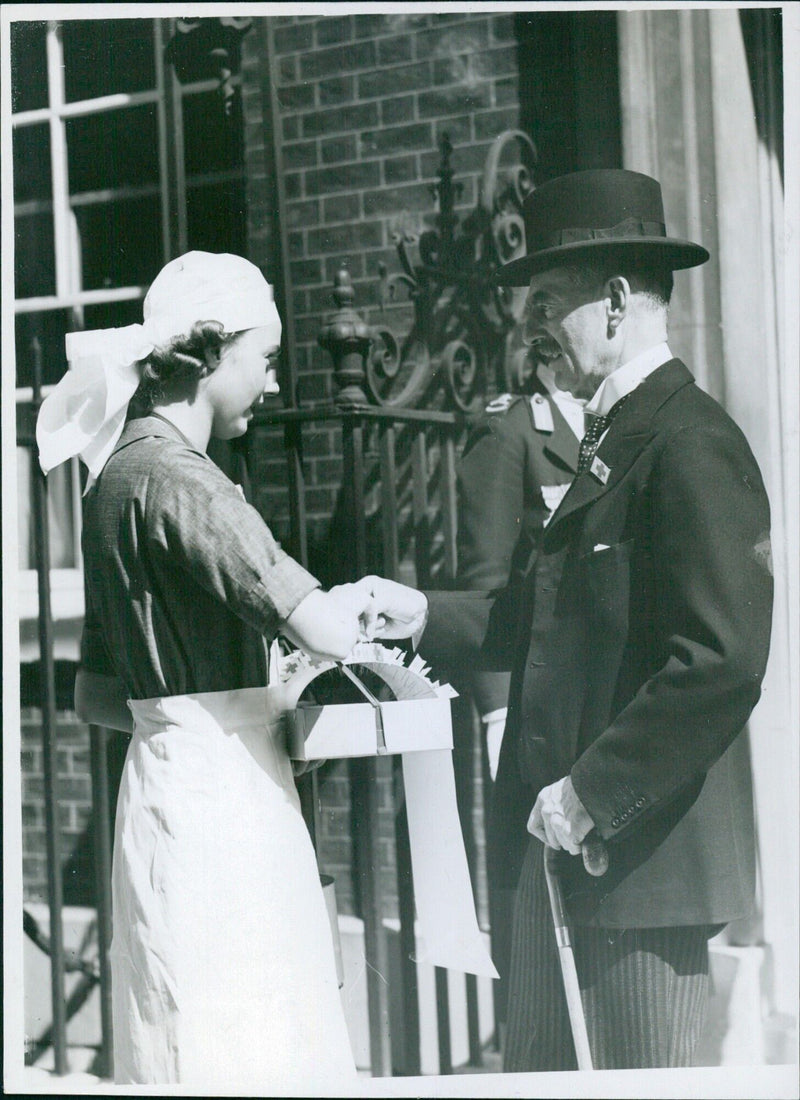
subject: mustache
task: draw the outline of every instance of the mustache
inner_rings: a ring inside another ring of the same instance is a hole
[[[562,349],[558,342],[547,333],[538,333],[524,341],[530,350],[531,356],[537,360],[546,363],[558,358],[563,354]]]

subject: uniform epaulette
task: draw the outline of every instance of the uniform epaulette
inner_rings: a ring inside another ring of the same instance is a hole
[[[494,398],[486,407],[485,412],[488,414],[495,414],[505,412],[518,400],[520,395],[516,395],[511,393],[503,393]]]
[[[554,431],[554,422],[552,410],[550,404],[545,396],[540,393],[534,393],[530,399],[530,405],[535,429],[542,432],[551,433]]]

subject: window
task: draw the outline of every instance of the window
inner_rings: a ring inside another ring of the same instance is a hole
[[[16,397],[20,413],[33,397],[34,370],[38,365],[45,395],[67,369],[63,338],[68,331],[123,325],[141,320],[141,304],[148,282],[168,259],[191,248],[246,252],[246,224],[242,117],[238,78],[232,78],[233,96],[226,113],[214,78],[180,81],[165,59],[165,47],[176,30],[175,20],[102,18],[52,22],[16,21],[11,24],[11,63],[15,245]],[[82,472],[78,459],[49,475],[53,619],[76,624],[61,656],[74,656],[83,608],[80,538]],[[18,446],[18,515],[22,657],[33,656],[38,603],[31,521],[31,449]]]

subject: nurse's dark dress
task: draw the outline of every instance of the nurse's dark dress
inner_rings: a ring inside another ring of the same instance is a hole
[[[165,420],[152,416],[130,421],[86,502],[83,542],[87,607],[80,664],[88,671],[120,677],[128,693],[135,726],[119,793],[114,849],[112,962],[115,1074],[118,1083],[177,1084],[272,1094],[354,1078],[354,1068],[338,989],[330,929],[313,850],[300,810],[289,761],[279,735],[276,703],[267,683],[264,641],[319,582],[282,551],[260,517],[223,473]]]

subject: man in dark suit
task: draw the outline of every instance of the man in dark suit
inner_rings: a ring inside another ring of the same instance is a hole
[[[509,587],[523,596],[525,574],[540,551],[543,528],[574,478],[583,428],[583,403],[567,391],[572,376],[563,361],[537,364],[518,384],[523,392],[502,394],[491,402],[471,432],[457,468],[458,526],[456,587],[463,590],[499,591]],[[505,1024],[511,941],[511,921],[515,890],[527,844],[526,825],[536,791],[523,781],[518,768],[506,769],[486,797],[489,810],[487,826],[487,869],[493,958],[501,978],[494,986],[495,1017],[501,1027]],[[485,731],[490,777],[495,781],[506,721],[510,672],[476,669],[470,665],[452,675],[474,698]]]
[[[518,730],[518,753],[504,743],[499,767],[517,767],[538,792],[528,826],[533,835],[526,854],[515,907],[506,1070],[565,1069],[575,1065],[543,875],[544,845],[558,850],[595,1067],[622,1068],[690,1065],[707,1004],[708,938],[728,922],[751,913],[754,894],[755,841],[747,743],[739,735],[758,699],[768,653],[772,600],[768,503],[758,468],[744,436],[720,406],[697,387],[688,369],[668,349],[666,323],[673,271],[703,263],[709,255],[701,246],[667,236],[659,183],[634,172],[602,169],[551,180],[527,197],[525,208],[527,255],[500,270],[501,283],[528,285],[526,337],[541,355],[563,353],[572,364],[597,419],[587,425],[577,476],[546,528],[544,550],[526,586],[537,587],[536,571],[560,553],[564,559],[561,579],[516,635],[508,724]],[[430,594],[424,641],[428,660],[468,649],[487,663],[499,659],[505,614],[501,601]],[[591,829],[608,845],[609,870],[600,878],[587,875],[578,853]],[[377,609],[389,623],[411,617],[405,595],[375,588]]]

